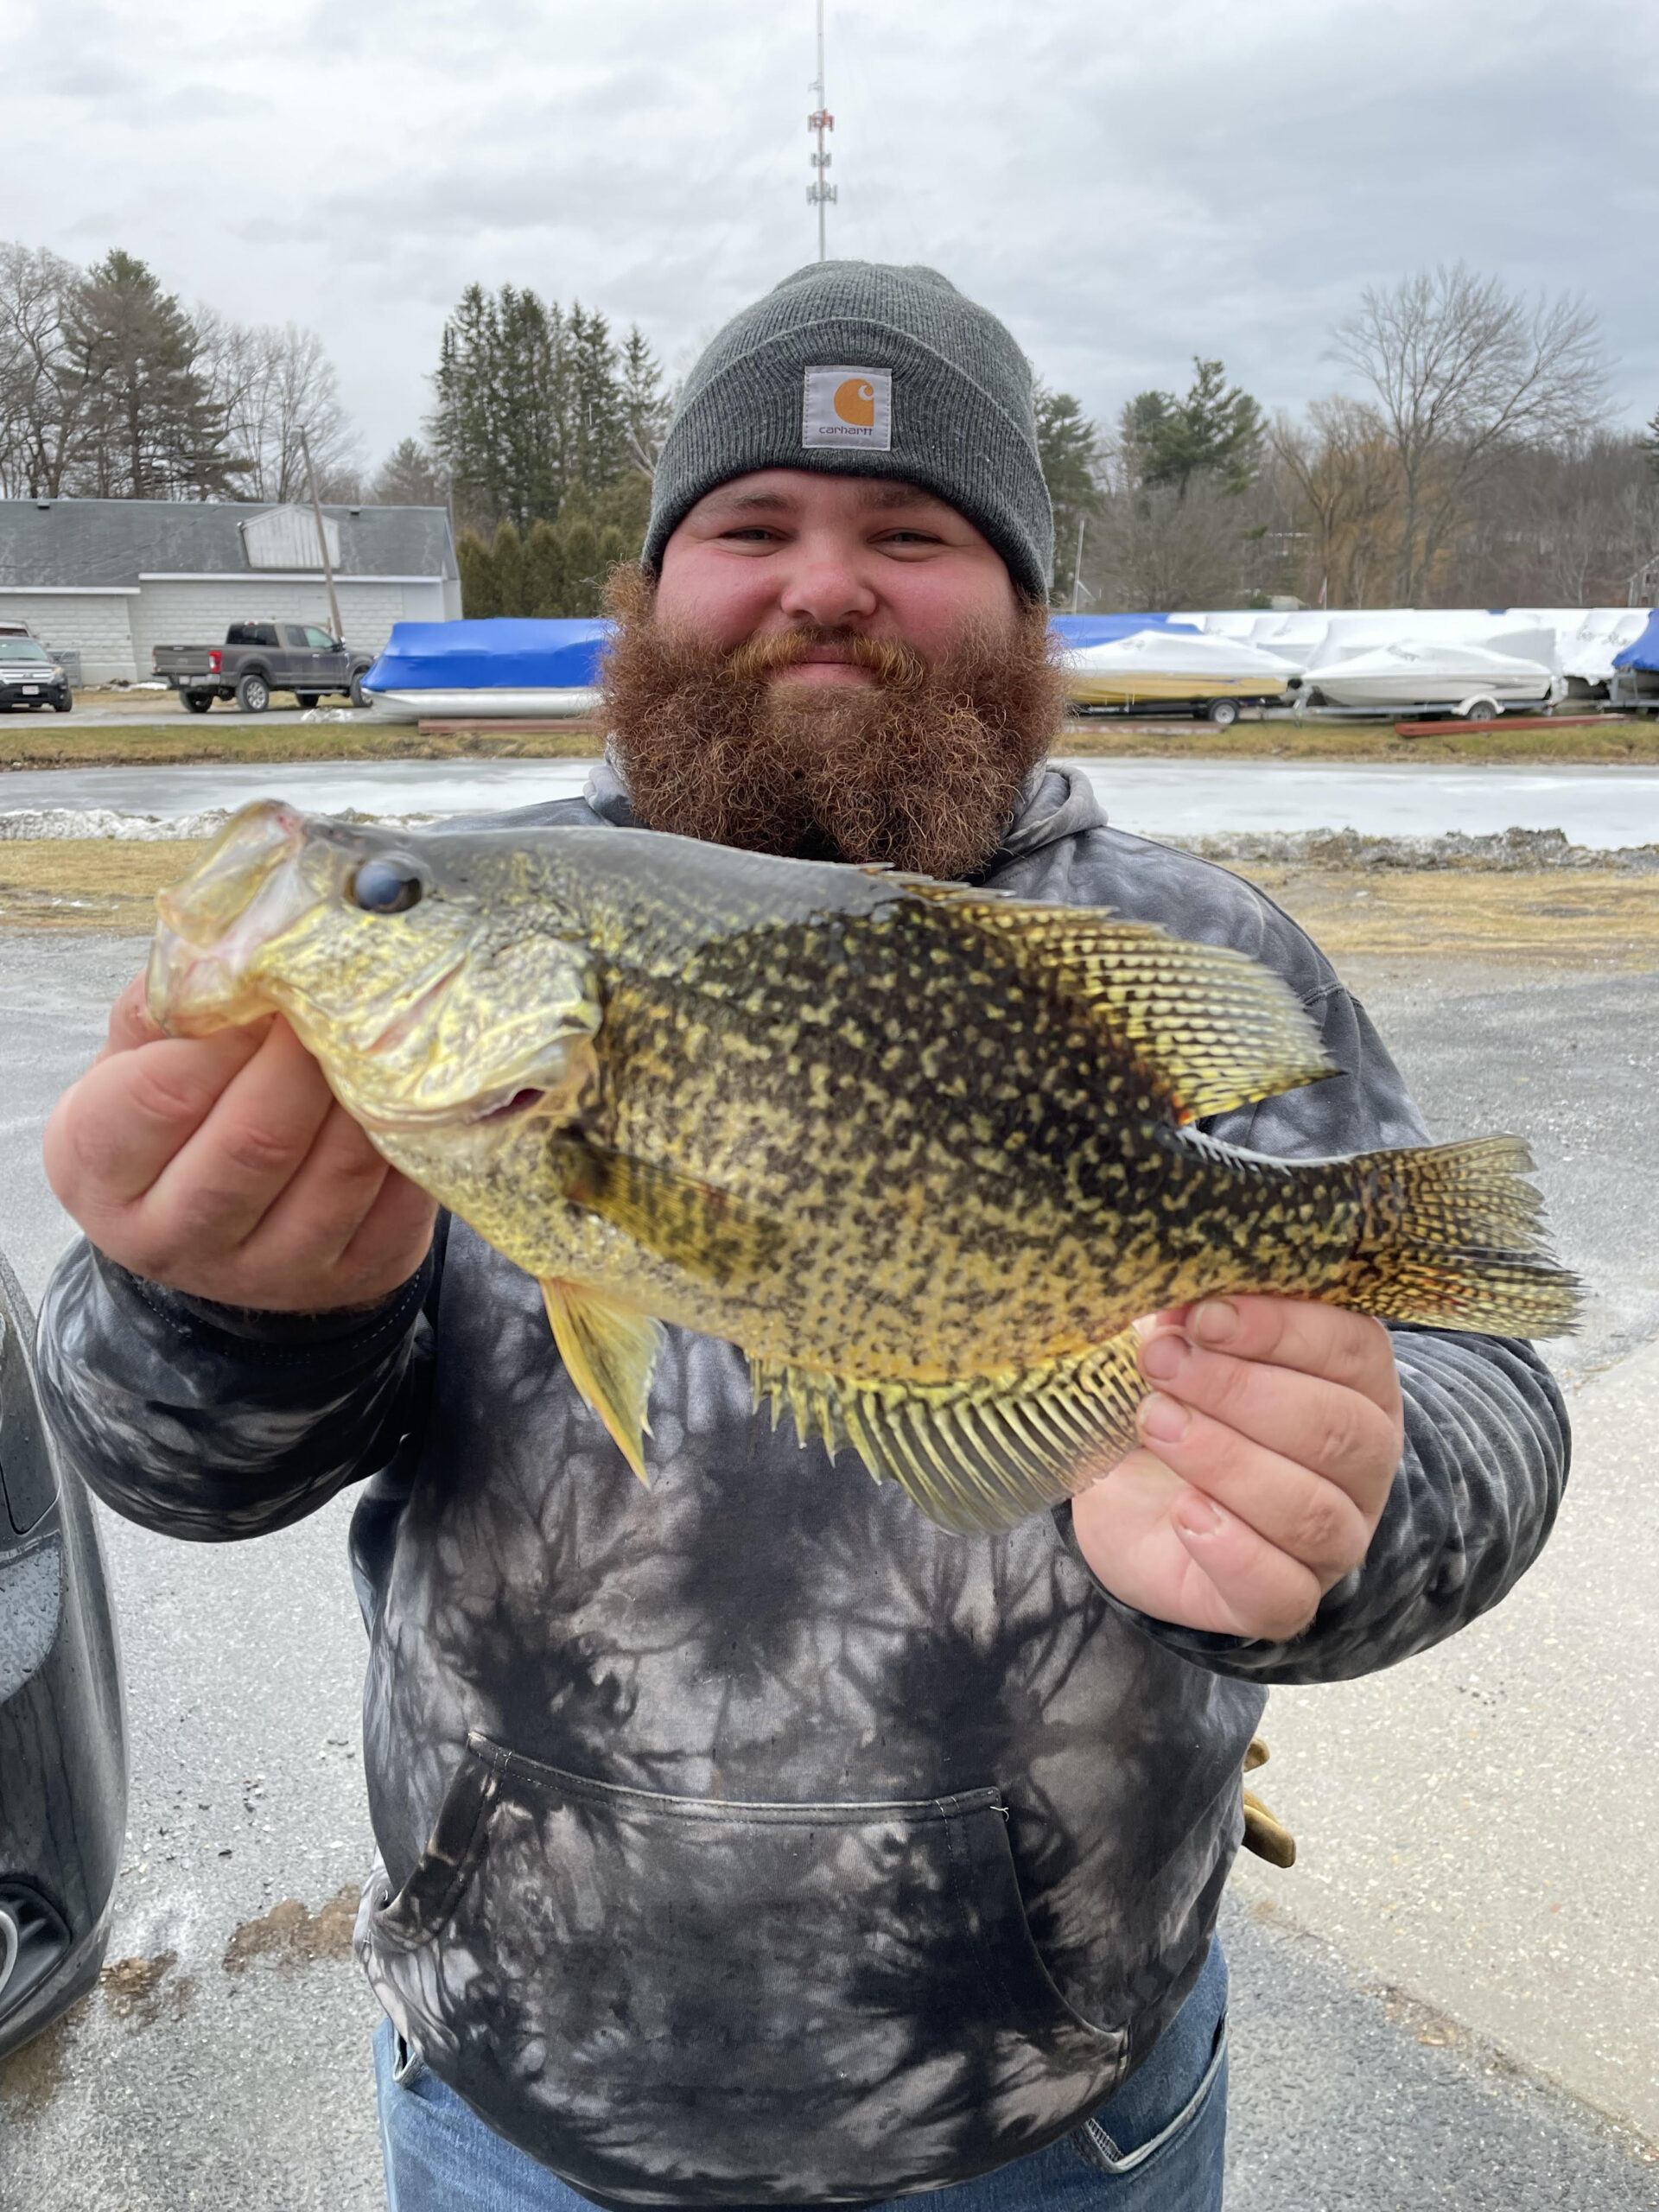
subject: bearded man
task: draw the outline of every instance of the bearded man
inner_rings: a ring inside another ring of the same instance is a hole
[[[1241,1297],[1161,1315],[1145,1338],[1141,1445],[1060,1510],[990,1538],[946,1535],[858,1464],[756,1426],[737,1348],[671,1329],[655,1373],[648,1492],[558,1366],[537,1285],[385,1166],[282,1020],[194,1042],[156,1039],[135,991],[117,1006],[108,1050],[58,1107],[47,1141],[53,1184],[87,1234],[60,1266],[43,1312],[42,1376],[64,1452],[109,1504],[155,1529],[201,1539],[256,1535],[364,1478],[353,1560],[371,1635],[365,1764],[380,1865],[365,1895],[358,1949],[386,2015],[376,2046],[389,2196],[395,2212],[878,2203],[927,2192],[948,2212],[1072,2203],[1110,2212],[1203,2212],[1221,2203],[1226,1977],[1213,1927],[1242,1824],[1241,1769],[1269,1683],[1347,1677],[1423,1649],[1501,1598],[1542,1543],[1565,1478],[1565,1417],[1546,1370],[1522,1344],[1381,1325],[1319,1304]],[[617,586],[609,753],[583,798],[496,821],[637,825],[779,853],[907,867],[1057,903],[1097,906],[1253,954],[1296,991],[1340,1075],[1219,1119],[1218,1135],[1268,1153],[1315,1155],[1422,1141],[1424,1125],[1363,1012],[1301,931],[1238,878],[1109,827],[1082,775],[1046,764],[1061,712],[1043,607],[1052,541],[1026,362],[1003,326],[931,271],[847,263],[807,268],[734,321],[694,371],[658,468],[642,569]]]

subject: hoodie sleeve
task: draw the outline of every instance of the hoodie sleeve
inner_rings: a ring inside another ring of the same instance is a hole
[[[1287,1644],[1208,1635],[1142,1616],[1103,1592],[1116,1611],[1159,1642],[1211,1671],[1270,1684],[1344,1679],[1386,1667],[1444,1640],[1501,1600],[1539,1554],[1558,1511],[1569,1465],[1568,1421],[1560,1392],[1542,1360],[1528,1343],[1474,1333],[1392,1327],[1404,1402],[1406,1447],[1364,1563],[1327,1592],[1310,1627]],[[1253,887],[1185,855],[1126,839],[1135,849],[1099,897],[1182,933],[1234,944],[1278,970],[1298,993],[1340,1074],[1208,1122],[1210,1132],[1233,1143],[1284,1156],[1315,1157],[1428,1141],[1428,1133],[1400,1074],[1366,1014],[1303,931]],[[1061,1509],[1061,1530],[1075,1553],[1069,1508]]]
[[[247,1313],[188,1298],[128,1273],[82,1239],[59,1262],[42,1304],[36,1351],[41,1393],[59,1452],[111,1510],[157,1532],[197,1541],[230,1541],[282,1528],[318,1509],[340,1490],[386,1464],[422,1415],[433,1332],[426,1312],[438,1275],[439,1246],[410,1281],[372,1310],[315,1317]]]

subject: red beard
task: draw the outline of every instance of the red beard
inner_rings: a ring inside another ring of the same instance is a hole
[[[613,749],[639,820],[653,829],[748,849],[896,868],[948,879],[970,875],[988,859],[1011,821],[1027,775],[1047,753],[1064,713],[1064,686],[1052,654],[1046,610],[1023,603],[1008,637],[969,637],[948,658],[930,664],[907,645],[816,627],[762,636],[728,652],[657,622],[652,585],[632,569],[613,577],[609,601],[619,626],[606,663],[605,685]],[[770,683],[768,676],[828,643],[873,672],[876,681],[859,687]]]

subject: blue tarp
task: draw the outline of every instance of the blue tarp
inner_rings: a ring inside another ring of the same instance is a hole
[[[401,622],[395,625],[386,645],[364,682],[371,691],[500,688],[584,689],[598,683],[597,667],[612,626],[603,620],[541,620],[497,618],[445,622]]]
[[[498,618],[437,623],[399,622],[365,682],[370,690],[587,688],[599,682],[598,666],[611,626],[604,620],[542,620]],[[1169,626],[1167,613],[1116,613],[1053,617],[1053,626],[1070,647],[1081,647],[1109,643],[1147,629]]]
[[[1096,615],[1057,615],[1052,618],[1052,626],[1071,648],[1084,648],[1112,643],[1144,631],[1169,627],[1173,618],[1167,613],[1112,613]]]
[[[1629,668],[1644,671],[1659,671],[1659,611],[1650,613],[1642,636],[1614,656],[1612,664],[1615,669]]]

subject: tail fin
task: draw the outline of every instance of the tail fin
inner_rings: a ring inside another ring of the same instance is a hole
[[[1579,1281],[1549,1255],[1541,1231],[1541,1197],[1521,1178],[1534,1167],[1529,1150],[1518,1138],[1500,1136],[1466,1142],[1362,1155],[1351,1163],[1357,1178],[1363,1225],[1341,1282],[1330,1294],[1335,1301],[1382,1318],[1425,1325],[1533,1337],[1569,1333],[1576,1325],[1580,1305]]]

